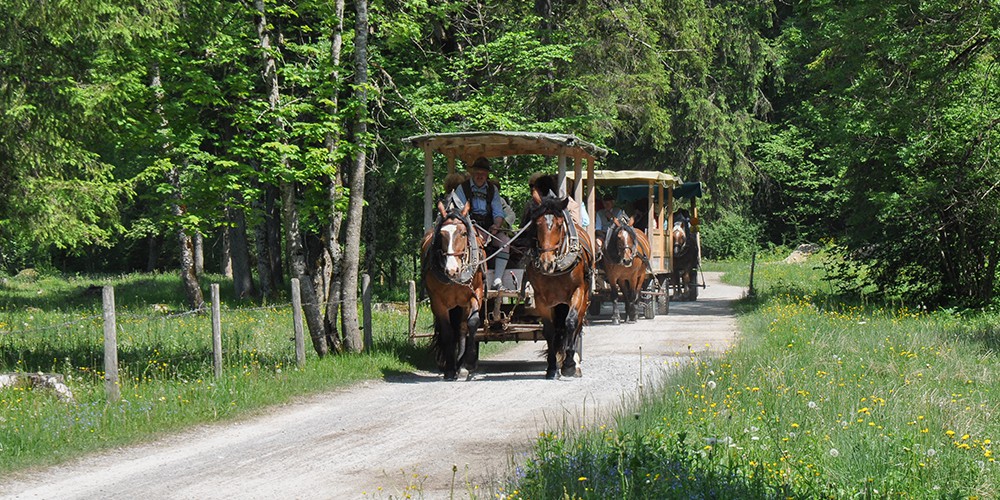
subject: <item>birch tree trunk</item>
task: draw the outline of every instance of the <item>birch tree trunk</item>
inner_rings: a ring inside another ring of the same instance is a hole
[[[286,244],[288,249],[292,275],[299,280],[303,311],[313,344],[315,350],[320,357],[326,356],[328,350],[320,306],[306,262],[306,256],[299,225],[299,216],[295,184],[290,181],[282,181],[281,186],[282,207],[285,223]],[[276,60],[271,49],[270,36],[267,25],[265,4],[263,0],[254,0],[258,14],[257,31],[264,56],[264,77],[268,92],[269,109],[272,114],[275,130],[280,131],[285,127],[279,112],[280,92],[276,68]],[[292,168],[286,156],[281,159],[283,170],[288,171]]]
[[[357,102],[357,112],[354,118],[353,135],[358,144],[357,152],[353,161],[349,180],[350,184],[350,194],[347,218],[343,267],[343,296],[342,319],[345,344],[345,349],[350,352],[361,352],[363,346],[358,314],[358,282],[365,174],[367,159],[365,142],[367,141],[368,93],[367,39],[368,31],[368,0],[358,0],[355,4],[356,13],[355,40],[355,98]]]
[[[339,351],[342,347],[341,338],[337,335],[339,314],[342,298],[342,260],[343,256],[340,238],[343,219],[343,215],[336,207],[340,196],[340,189],[343,185],[342,168],[336,168],[336,172],[328,181],[328,198],[330,206],[329,223],[326,229],[326,254],[324,258],[324,272],[329,272],[326,312],[324,320],[328,341],[332,347]],[[330,76],[334,89],[330,98],[330,115],[336,117],[339,112],[339,93],[341,86],[339,67],[341,62],[345,0],[336,0],[336,23],[331,36],[331,48],[330,57],[333,70]],[[336,162],[338,146],[341,139],[339,133],[332,131],[325,136],[325,144],[332,161]]]
[[[185,231],[183,227],[177,227],[177,239],[180,257],[180,275],[187,302],[189,309],[201,311],[205,306],[203,294],[195,270],[195,256],[193,244],[191,238]],[[179,220],[183,217],[185,211],[183,207],[179,168],[175,164],[166,174],[167,180],[174,190],[172,197],[171,209],[174,216]],[[162,102],[165,97],[163,92],[159,65],[154,63],[152,70],[151,87],[156,98],[154,111],[161,121],[161,129],[166,130],[169,124],[163,111]],[[164,155],[168,157],[172,154],[172,146],[169,141],[165,140],[162,146]]]

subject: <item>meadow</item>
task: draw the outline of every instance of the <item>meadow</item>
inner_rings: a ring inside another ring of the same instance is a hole
[[[499,496],[510,499],[568,498],[577,499],[636,498],[994,498],[1000,486],[1000,471],[992,444],[1000,435],[997,363],[997,341],[1000,316],[996,311],[927,310],[900,305],[876,304],[842,298],[824,277],[822,254],[803,264],[784,264],[778,260],[758,261],[754,278],[756,295],[739,302],[741,340],[721,357],[702,357],[675,367],[676,375],[637,407],[624,409],[614,425],[582,429],[566,428],[540,434],[532,459],[523,462]],[[749,278],[748,263],[710,264],[709,270],[725,270],[727,281],[746,286]]]
[[[203,283],[223,282],[221,297],[224,369],[220,379],[213,375],[210,315],[185,312],[177,275],[147,274],[116,276],[49,276],[26,273],[0,281],[0,372],[61,374],[73,394],[73,402],[62,402],[54,391],[27,387],[0,388],[0,474],[24,468],[54,464],[90,452],[149,439],[196,424],[243,417],[302,396],[341,387],[360,380],[382,378],[388,374],[411,372],[418,368],[436,370],[424,345],[411,346],[407,339],[407,308],[379,308],[373,312],[373,350],[359,355],[332,355],[320,360],[307,342],[306,367],[296,368],[291,303],[281,298],[273,304],[251,304],[226,295],[227,286],[221,276],[207,276]],[[103,324],[100,285],[115,285],[119,355],[121,401],[109,403],[106,399],[103,377]],[[418,332],[430,331],[429,310],[419,312]]]

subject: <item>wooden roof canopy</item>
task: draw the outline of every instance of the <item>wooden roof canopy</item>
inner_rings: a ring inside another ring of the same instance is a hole
[[[429,134],[409,137],[402,140],[421,149],[434,151],[469,164],[479,157],[491,158],[518,155],[540,155],[587,159],[593,161],[607,156],[609,151],[570,134],[561,134],[526,132],[490,131],[488,132],[466,132]]]
[[[662,172],[654,171],[620,170],[622,171],[604,170],[594,170],[594,179],[596,184],[602,186],[624,186],[648,184],[657,184],[669,188],[680,186],[682,182],[680,178],[674,175]],[[567,171],[567,177],[571,179],[575,178],[574,173]]]

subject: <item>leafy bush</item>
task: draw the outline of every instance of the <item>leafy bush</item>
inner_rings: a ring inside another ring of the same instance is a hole
[[[709,224],[702,225],[701,236],[702,251],[704,258],[717,259],[748,258],[755,251],[763,231],[760,223],[752,221],[740,214],[733,212],[723,212],[721,216]]]

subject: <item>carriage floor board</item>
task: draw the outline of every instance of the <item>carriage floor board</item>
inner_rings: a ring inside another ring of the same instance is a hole
[[[505,474],[512,457],[519,463],[541,431],[557,431],[563,426],[606,422],[635,396],[641,384],[646,391],[668,376],[671,369],[697,356],[718,354],[738,338],[731,305],[745,290],[722,284],[716,273],[704,273],[708,285],[696,302],[673,302],[668,315],[617,326],[597,320],[584,328],[583,377],[544,380],[545,361],[537,355],[545,343],[520,342],[502,354],[482,361],[479,374],[472,381],[442,382],[440,374],[427,372],[399,375],[299,401],[247,420],[196,428],[147,444],[111,451],[55,467],[0,478],[0,498],[25,499],[274,499],[470,498],[468,484],[480,485],[475,497],[486,498],[489,485]]]

